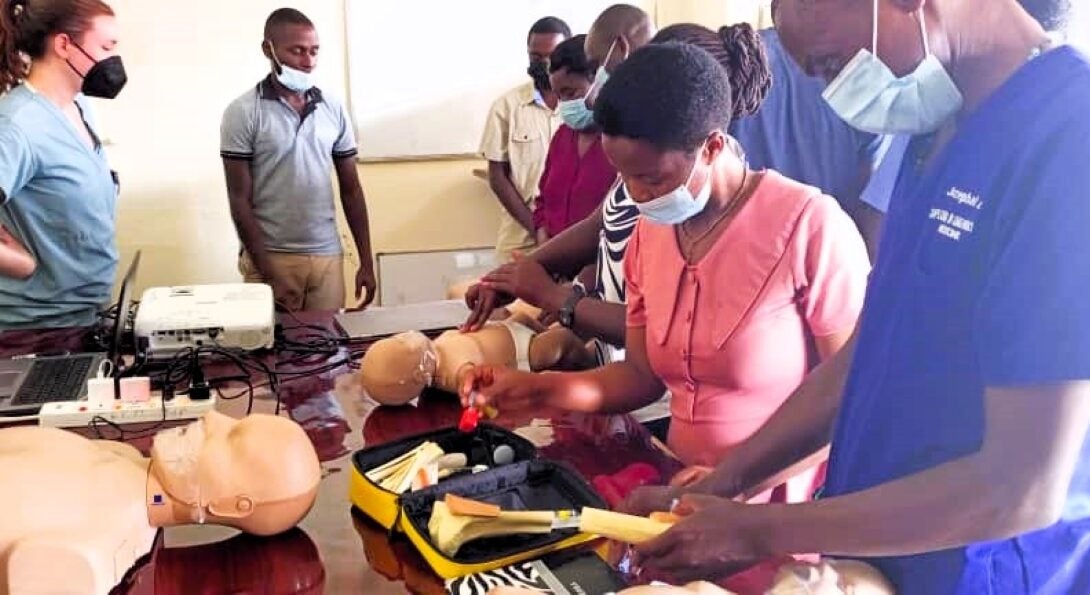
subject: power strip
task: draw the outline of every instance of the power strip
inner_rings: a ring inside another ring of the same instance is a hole
[[[199,400],[191,400],[184,396],[177,396],[166,403],[165,418],[161,397],[154,397],[142,402],[127,402],[115,401],[106,407],[93,407],[83,400],[48,403],[41,408],[39,415],[39,425],[51,427],[79,427],[88,425],[93,419],[98,418],[117,424],[151,423],[199,418],[215,407],[215,397]]]

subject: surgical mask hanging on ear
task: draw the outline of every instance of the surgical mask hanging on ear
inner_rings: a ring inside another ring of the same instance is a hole
[[[962,94],[939,60],[930,50],[923,8],[919,12],[920,29],[925,57],[912,73],[899,79],[877,55],[878,23],[878,0],[874,0],[873,29],[871,50],[861,49],[823,93],[823,98],[842,119],[857,129],[874,134],[924,134],[936,131],[962,108],[964,101]]]
[[[95,64],[85,73],[81,73],[68,61],[69,67],[83,78],[81,91],[84,95],[97,98],[112,99],[118,95],[127,82],[127,76],[120,56],[111,56],[102,60],[96,60],[79,45],[73,41],[73,45],[90,60]]]
[[[280,72],[273,71],[279,83],[288,89],[296,93],[303,93],[314,87],[312,74],[292,68],[281,63],[276,56],[275,50],[271,41],[267,42],[270,56]]]
[[[706,179],[700,191],[694,196],[688,187],[691,182],[699,160],[698,156],[685,183],[669,193],[647,202],[641,203],[634,201],[641,215],[651,221],[663,225],[678,225],[702,212],[706,207],[709,201],[711,192],[711,178]],[[632,201],[631,193],[625,184],[624,191]]]
[[[608,82],[610,75],[606,68],[616,47],[618,39],[613,40],[602,63],[598,68],[593,82],[586,96],[591,97],[595,90],[600,90]],[[625,58],[627,61],[627,54]]]

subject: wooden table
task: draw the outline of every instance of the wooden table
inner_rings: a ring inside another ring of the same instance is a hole
[[[316,504],[297,529],[272,538],[256,538],[218,527],[198,526],[164,529],[149,561],[133,570],[116,592],[137,594],[252,593],[358,593],[370,595],[393,593],[444,593],[443,584],[404,538],[389,538],[384,530],[352,511],[348,496],[350,454],[362,447],[457,423],[461,408],[454,396],[437,393],[422,395],[417,406],[395,408],[377,405],[358,390],[349,369],[343,367],[320,376],[292,381],[281,386],[282,415],[290,415],[307,431],[322,461],[323,476]],[[538,411],[532,416],[501,416],[493,422],[512,429],[528,424],[531,417],[552,419],[555,429],[555,443],[542,449],[541,456],[568,463],[586,477],[618,471],[632,462],[645,461],[657,467],[665,478],[681,467],[653,445],[646,429],[629,416],[587,416]],[[75,351],[85,349],[86,330],[70,329],[54,331],[0,334],[0,356],[69,349]],[[220,401],[216,408],[232,416],[244,415],[246,400]],[[273,413],[276,400],[266,392],[257,395],[254,412]],[[329,315],[307,317],[307,322],[333,328]],[[146,450],[148,440],[134,444]]]

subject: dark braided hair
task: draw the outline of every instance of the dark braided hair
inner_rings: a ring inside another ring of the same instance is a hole
[[[732,97],[732,117],[736,119],[755,113],[763,102],[773,82],[772,74],[760,35],[748,24],[744,23],[722,27],[716,32],[698,24],[675,24],[663,29],[653,38],[651,43],[678,42],[693,45],[706,51],[726,70]]]
[[[5,93],[25,79],[29,68],[29,61],[45,56],[47,39],[56,34],[65,33],[78,42],[94,17],[114,14],[113,10],[101,0],[0,0],[0,93]]]

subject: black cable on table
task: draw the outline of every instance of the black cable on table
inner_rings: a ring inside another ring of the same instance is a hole
[[[186,394],[187,389],[176,391],[176,386],[194,383],[195,370],[201,370],[201,356],[212,356],[226,359],[238,369],[239,374],[212,378],[205,381],[221,400],[234,400],[248,395],[247,416],[252,412],[257,388],[269,387],[276,400],[275,414],[279,415],[282,404],[280,389],[284,384],[320,375],[344,367],[351,369],[358,368],[358,360],[367,348],[363,345],[352,345],[355,341],[321,325],[304,323],[293,311],[285,312],[295,324],[291,326],[279,326],[273,352],[277,358],[271,368],[261,355],[231,349],[218,345],[187,347],[176,352],[165,364],[165,370],[148,374],[150,379],[162,387],[161,418],[150,427],[129,433],[119,424],[100,416],[95,417],[87,424],[101,439],[103,426],[117,430],[119,441],[145,437],[158,431],[166,422],[166,401],[177,394]],[[154,362],[144,354],[138,354],[136,363],[127,371],[127,375],[132,375],[151,367]],[[246,384],[246,389],[234,394],[225,394],[221,383],[240,382]],[[101,318],[116,320],[119,306],[115,305],[101,314]],[[255,383],[254,374],[263,374],[267,380]],[[281,370],[283,366],[293,367],[314,363],[301,369]],[[284,354],[291,354],[287,360],[277,359]]]

